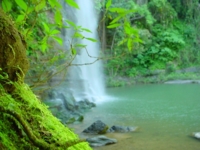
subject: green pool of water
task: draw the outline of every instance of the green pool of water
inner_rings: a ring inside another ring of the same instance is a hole
[[[125,87],[108,89],[108,95],[111,95],[105,102],[98,104],[98,106],[90,111],[85,115],[85,119],[82,124],[72,125],[78,133],[79,133],[95,121],[99,119],[110,126],[114,125],[131,126],[138,126],[139,128],[136,132],[130,133],[118,133],[106,134],[106,136],[117,139],[119,143],[102,147],[94,148],[98,150],[131,150],[200,150],[200,142],[190,136],[192,132],[200,131],[200,84],[161,84],[159,85],[138,85],[130,87]]]

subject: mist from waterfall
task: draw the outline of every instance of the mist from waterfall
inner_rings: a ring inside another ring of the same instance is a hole
[[[86,49],[82,48],[78,51],[77,50],[77,55],[73,62],[73,64],[80,64],[82,65],[73,66],[69,68],[69,72],[68,77],[70,84],[70,91],[76,100],[76,101],[87,100],[94,102],[98,102],[102,100],[102,98],[105,94],[104,87],[104,81],[103,72],[102,61],[98,60],[97,62],[96,60],[100,55],[100,46],[99,42],[93,42],[89,40],[85,39],[81,39],[83,40],[78,40],[77,43],[80,44],[87,45]],[[80,33],[84,36],[84,37],[96,39],[98,40],[97,32],[98,22],[98,15],[94,7],[94,1],[92,0],[76,0],[77,4],[78,4],[80,9],[76,9],[74,13],[76,17],[75,23],[78,26],[89,29],[92,33],[85,31]]]

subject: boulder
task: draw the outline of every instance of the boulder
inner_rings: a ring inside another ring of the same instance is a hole
[[[103,134],[107,132],[108,128],[108,126],[100,120],[98,120],[95,122],[86,129],[82,131],[85,133],[98,134]]]
[[[200,139],[200,132],[196,132],[192,133],[192,136],[198,139]]]
[[[109,144],[113,144],[117,142],[117,140],[112,138],[109,138],[105,136],[101,135],[102,136],[91,137],[93,138],[87,138],[86,140],[90,145],[91,147],[95,147],[104,146]]]
[[[136,131],[138,127],[133,127],[123,126],[115,125],[113,126],[106,131],[109,132],[121,132],[119,133],[129,132]]]
[[[66,109],[70,111],[74,111],[76,109],[75,104],[75,98],[74,100],[73,96],[62,93],[59,93],[57,97],[58,98],[62,99],[64,105]]]

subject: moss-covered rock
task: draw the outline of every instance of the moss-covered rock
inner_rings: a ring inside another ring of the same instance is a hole
[[[80,140],[77,135],[73,133],[70,129],[63,125],[58,119],[54,117],[48,109],[46,105],[42,104],[31,91],[28,86],[22,83],[13,82],[12,83],[15,88],[11,95],[5,92],[5,91],[1,85],[0,90],[0,132],[0,148],[4,149],[21,150],[32,149],[36,149],[63,150],[68,149],[72,150],[75,149],[88,150],[92,150],[88,145],[88,143],[83,140]]]

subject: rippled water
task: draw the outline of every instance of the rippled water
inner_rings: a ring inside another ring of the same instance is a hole
[[[118,133],[106,134],[106,136],[117,139],[119,143],[102,147],[94,148],[98,150],[131,150],[200,150],[200,141],[197,140],[191,137],[191,132],[200,131],[200,84],[162,84],[160,85],[138,85],[131,87],[127,87],[108,89],[108,94],[111,97],[105,102],[97,105],[97,107],[86,113],[84,122],[73,126],[73,128],[79,133],[99,118],[101,120],[109,126],[115,125],[130,126],[138,126],[139,128],[136,132],[130,133]],[[85,136],[81,134],[81,136]]]

